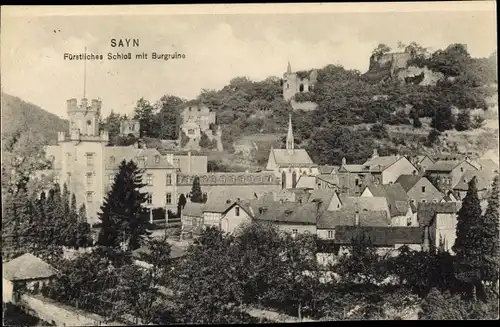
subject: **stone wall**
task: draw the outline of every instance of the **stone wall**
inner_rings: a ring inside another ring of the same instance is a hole
[[[312,111],[317,109],[318,106],[319,105],[314,102],[309,101],[301,102],[297,102],[293,100],[291,100],[291,105],[293,109],[293,110],[297,110]]]

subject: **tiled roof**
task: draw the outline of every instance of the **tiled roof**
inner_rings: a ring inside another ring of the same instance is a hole
[[[230,205],[236,201],[241,200],[250,200],[257,199],[261,196],[265,194],[259,186],[255,184],[255,187],[250,187],[240,188],[229,190],[211,189],[207,194],[207,201],[203,207],[203,211],[217,212],[221,213],[225,211]]]
[[[360,212],[365,210],[370,211],[384,211],[389,212],[389,208],[387,198],[378,196],[368,197],[363,197],[345,196],[341,198],[343,208],[350,208],[354,210],[358,209]]]
[[[378,156],[380,157],[371,158],[366,161],[363,165],[365,166],[369,166],[371,171],[378,171],[376,172],[382,171],[386,168],[393,164],[400,159],[401,159],[401,157],[395,156]]]
[[[421,178],[424,178],[422,176],[414,175],[401,175],[396,181],[396,183],[398,183],[402,186],[405,191],[409,191]]]
[[[374,246],[393,246],[397,244],[423,244],[423,229],[419,227],[401,227],[397,226],[389,227],[372,227],[340,226],[335,229],[335,236],[334,243],[341,244],[351,244],[354,239],[358,239],[363,236]]]
[[[406,214],[409,208],[409,199],[407,194],[403,187],[397,183],[393,184],[387,184],[373,185],[367,186],[373,196],[378,197],[386,197],[389,208],[390,213],[392,217],[397,216],[401,216]]]
[[[53,276],[57,273],[56,269],[41,259],[29,253],[26,253],[4,264],[3,265],[3,278],[11,281],[22,280],[39,279],[48,278]]]
[[[149,169],[172,169],[175,167],[170,163],[169,163],[166,156],[162,156],[157,149],[142,149],[133,147],[113,146],[104,147],[104,161],[105,169],[118,169],[123,160],[128,161],[132,160],[142,169],[146,168]],[[138,159],[140,158],[144,158],[144,164]]]
[[[315,166],[315,165],[309,156],[305,149],[294,149],[292,153],[286,149],[270,149],[274,157],[275,161],[278,166],[289,165],[298,165],[311,166]]]
[[[255,212],[256,220],[270,221],[275,222],[287,223],[310,224],[316,224],[316,218],[318,214],[318,206],[314,203],[306,204],[302,205],[294,202],[289,202],[285,203],[275,203],[268,205],[265,211],[261,213],[260,211]]]
[[[321,165],[317,167],[319,168],[318,169],[320,174],[327,174],[329,175],[336,171],[339,167],[338,166],[328,165]]]
[[[496,174],[490,170],[480,170],[476,171],[467,171],[463,173],[459,181],[453,188],[454,190],[463,191],[468,191],[468,184],[473,177],[476,176],[476,186],[478,190],[484,190],[490,187],[490,184],[493,180]]]
[[[356,222],[356,214],[355,210],[342,208],[342,209],[335,211],[326,211],[321,214],[318,218],[317,227],[319,229],[333,229],[339,226],[354,226]],[[389,226],[392,222],[385,211],[359,211],[359,224],[362,226]]]
[[[321,202],[322,204],[322,209],[326,209],[332,200],[332,198],[337,195],[334,191],[324,190],[313,190],[310,194],[310,195],[307,201],[309,203],[317,202]]]
[[[218,173],[196,174],[178,174],[178,185],[191,185],[195,177],[198,176],[200,180],[200,185],[257,185],[279,185],[279,181],[272,172],[244,173],[246,172],[216,172]]]
[[[296,188],[313,188],[313,190],[316,186],[316,177],[312,176],[306,176],[302,175],[298,180],[296,186]]]
[[[433,162],[435,161],[427,155],[418,155],[417,158],[417,162],[420,163],[426,158],[427,158]]]
[[[182,211],[182,215],[184,215],[194,217],[202,217],[203,215],[203,204],[199,203],[197,203],[188,202],[185,206]]]
[[[337,174],[332,175],[328,174],[320,174],[322,175],[317,175],[316,178],[327,182],[331,184],[338,185],[339,183],[339,179]]]
[[[368,167],[364,165],[354,164],[350,164],[348,165],[344,165],[339,168],[339,170],[343,168],[344,169],[349,172],[370,172],[369,167]]]
[[[429,226],[432,222],[436,213],[457,213],[457,202],[447,202],[431,203],[425,202],[427,203],[419,203],[417,211],[417,219],[420,226]]]
[[[464,161],[462,160],[439,160],[429,167],[426,169],[429,171],[434,171],[449,172],[453,170],[456,167]]]

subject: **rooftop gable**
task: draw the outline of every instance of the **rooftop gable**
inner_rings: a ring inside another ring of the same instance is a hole
[[[57,274],[57,270],[49,264],[37,257],[30,253],[26,253],[4,264],[3,265],[3,278],[7,280],[14,281],[25,280],[40,279],[49,278]]]

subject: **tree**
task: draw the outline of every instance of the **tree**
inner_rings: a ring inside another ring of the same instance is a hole
[[[391,51],[391,48],[388,46],[384,44],[380,44],[372,51],[372,55],[380,56]]]
[[[497,174],[494,179],[490,195],[488,199],[488,205],[483,217],[481,227],[483,234],[481,240],[481,244],[483,267],[481,274],[483,280],[490,282],[496,283],[499,277],[500,255],[500,242],[499,238],[500,232],[499,228],[500,224],[499,213],[499,178]]]
[[[413,127],[416,128],[421,128],[422,126],[422,124],[419,117],[417,116],[413,118]]]
[[[117,248],[124,243],[130,251],[139,247],[143,239],[148,233],[146,228],[148,221],[145,210],[142,206],[146,201],[146,194],[139,190],[145,186],[142,182],[142,173],[133,161],[126,162],[124,159],[119,166],[119,171],[111,188],[103,202],[99,216],[102,224],[98,240],[99,245]]]
[[[442,105],[435,109],[435,113],[432,119],[431,123],[431,127],[441,132],[452,129],[454,125],[454,118],[451,109],[451,107],[447,105]]]
[[[199,176],[195,176],[193,182],[191,193],[191,202],[196,203],[203,203],[203,195],[201,189]]]
[[[385,125],[377,123],[378,124],[374,124],[370,129],[370,130],[374,137],[381,139],[386,138],[388,135],[387,129],[385,126]]]
[[[142,98],[137,101],[136,107],[134,109],[134,118],[140,122],[140,136],[143,137],[149,136],[154,137],[154,128],[155,124],[154,113],[154,108],[148,101]]]
[[[427,146],[431,147],[432,146],[438,141],[439,141],[439,136],[441,136],[441,134],[438,130],[434,129],[432,129],[429,133],[426,141],[427,145]]]
[[[206,133],[202,132],[199,142],[199,146],[204,149],[206,149],[210,148],[211,143],[209,138],[208,137]]]
[[[483,250],[481,246],[483,242],[481,209],[476,184],[476,177],[473,177],[469,183],[467,193],[457,214],[456,240],[452,248],[456,254],[458,275],[461,280],[474,285],[473,296],[475,296],[475,290],[477,285],[481,280],[480,272],[482,267],[482,258],[481,253]]]
[[[469,130],[471,126],[471,123],[470,114],[468,110],[464,110],[459,113],[455,126],[455,129],[458,131],[462,131]]]
[[[178,204],[179,208],[183,209],[185,206],[187,202],[185,195],[182,193],[179,197]]]
[[[179,135],[180,119],[179,108],[184,102],[180,97],[166,95],[161,97],[159,101],[155,105],[158,110],[158,118],[157,120],[160,124],[158,136],[163,139],[177,139]]]

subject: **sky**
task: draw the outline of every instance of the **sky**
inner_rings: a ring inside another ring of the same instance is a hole
[[[112,110],[121,113],[131,113],[137,100],[143,97],[153,103],[166,94],[175,95],[189,100],[196,97],[202,89],[220,89],[234,77],[246,76],[253,80],[262,80],[269,76],[282,76],[289,60],[294,71],[323,67],[329,64],[339,64],[347,68],[364,72],[368,69],[370,52],[382,42],[396,49],[398,40],[406,43],[414,41],[433,50],[442,49],[452,43],[464,43],[473,57],[486,57],[496,50],[496,10],[494,2],[463,3],[427,3],[421,5],[400,3],[363,5],[358,3],[351,5],[256,5],[252,6],[236,5],[173,7],[112,8],[100,7],[65,7],[27,8],[3,7],[1,43],[2,91],[19,97],[59,116],[66,118],[66,99],[83,97],[84,73],[84,60],[63,60],[64,53],[80,54],[87,46],[87,52],[104,54],[104,61],[86,61],[86,94],[88,99],[99,98],[103,101],[102,115],[107,115]],[[186,59],[162,60],[106,60],[109,52],[138,53],[184,53]],[[139,48],[111,48],[111,38],[139,39]]]

